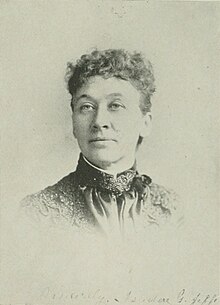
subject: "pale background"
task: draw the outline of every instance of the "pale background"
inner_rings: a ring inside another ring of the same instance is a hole
[[[219,47],[219,2],[192,2],[102,1],[0,1],[1,31],[1,118],[2,128],[1,143],[2,147],[1,174],[2,219],[9,219],[21,198],[54,183],[74,169],[77,162],[79,151],[76,143],[72,136],[70,97],[66,91],[64,79],[66,63],[90,51],[95,47],[103,49],[112,48],[121,48],[142,51],[154,66],[157,90],[153,100],[153,130],[149,138],[145,140],[138,155],[139,170],[152,177],[155,182],[175,189],[182,197],[185,208],[186,222],[191,224],[197,244],[197,255],[201,254],[202,258],[196,267],[199,271],[205,261],[207,270],[212,277],[206,282],[212,287],[217,287],[218,249],[218,196],[219,182],[217,121],[219,121],[219,60],[217,56]],[[198,283],[206,280],[198,278]]]

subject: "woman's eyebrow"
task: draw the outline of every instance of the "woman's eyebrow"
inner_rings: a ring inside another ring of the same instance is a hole
[[[108,94],[107,97],[107,98],[116,97],[120,97],[124,96],[120,93],[110,93],[112,94]]]
[[[80,95],[80,96],[76,98],[76,102],[80,101],[79,100],[84,98],[85,99],[92,101],[94,101],[94,97],[93,99],[90,95],[84,94]]]

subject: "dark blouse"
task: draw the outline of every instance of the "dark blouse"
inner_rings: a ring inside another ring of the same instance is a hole
[[[119,174],[115,177],[97,169],[86,162],[81,153],[76,171],[71,173],[56,183],[35,194],[30,195],[23,199],[21,203],[22,209],[33,219],[38,222],[45,221],[55,225],[69,225],[73,228],[88,232],[101,231],[107,234],[110,232],[122,232],[126,231],[132,227],[137,233],[139,229],[144,230],[153,225],[159,227],[166,225],[175,225],[179,226],[182,221],[182,211],[180,203],[176,194],[172,191],[152,182],[151,178],[145,175],[139,175],[135,166],[124,172]]]

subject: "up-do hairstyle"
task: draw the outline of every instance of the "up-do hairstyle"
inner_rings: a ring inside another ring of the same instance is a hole
[[[72,95],[72,100],[71,105],[73,110],[73,104],[75,95],[78,89],[87,82],[88,79],[93,76],[101,76],[104,78],[116,77],[130,82],[137,90],[141,92],[143,97],[141,105],[141,109],[143,113],[149,112],[151,108],[151,97],[155,90],[154,78],[152,65],[148,60],[144,60],[143,55],[137,52],[130,53],[122,49],[110,49],[101,51],[95,50],[90,54],[82,55],[80,59],[74,64],[70,62],[67,65],[66,79],[69,93]]]

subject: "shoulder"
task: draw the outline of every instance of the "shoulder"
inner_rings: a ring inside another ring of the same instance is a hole
[[[25,206],[29,202],[35,202],[37,201],[42,202],[49,202],[47,203],[54,202],[57,198],[61,199],[63,194],[64,195],[68,194],[68,191],[72,190],[74,187],[74,173],[70,173],[70,174],[59,180],[56,184],[49,186],[42,190],[36,193],[29,195],[22,200],[21,204]]]
[[[173,224],[179,226],[183,223],[183,206],[180,198],[174,190],[170,189],[158,184],[154,183],[149,183],[148,190],[147,199],[145,203],[145,211],[147,215],[149,222],[154,223],[158,225],[165,224]]]
[[[64,219],[67,220],[72,221],[74,213],[75,204],[77,194],[76,193],[75,174],[73,172],[63,178],[53,185],[49,186],[42,190],[36,193],[27,196],[21,201],[20,206],[21,210],[30,218],[38,222],[44,219],[49,219],[54,222],[59,222]]]

